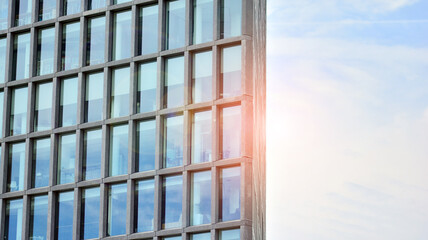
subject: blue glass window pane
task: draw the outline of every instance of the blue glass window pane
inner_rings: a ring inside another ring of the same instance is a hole
[[[78,80],[77,76],[72,78],[64,79],[61,82],[60,104],[59,115],[59,125],[63,127],[68,126],[75,125],[77,120],[77,100],[78,84]]]
[[[8,28],[8,14],[9,0],[3,0],[1,1],[0,2],[0,30],[3,30]],[[1,57],[1,53],[0,55]]]
[[[108,216],[107,233],[108,236],[122,235],[126,233],[126,217],[123,216],[126,215],[127,191],[127,185],[126,183],[120,184],[111,185],[109,188]]]
[[[114,69],[112,73],[111,99],[111,108],[110,117],[112,118],[124,116],[129,115],[129,99],[130,77],[130,70],[129,66],[124,68]]]
[[[167,49],[173,49],[185,46],[185,0],[169,0],[166,5],[167,13]]]
[[[32,12],[32,0],[19,0],[15,1],[15,26],[20,26],[28,24],[30,24],[32,20],[31,14]]]
[[[163,240],[182,240],[182,237],[180,236],[173,236],[175,237],[170,237],[160,238]]]
[[[191,239],[189,240],[211,240],[211,235],[208,231],[208,233],[203,233],[193,234],[191,235]]]
[[[30,239],[36,240],[45,240],[47,237],[47,231],[48,209],[48,197],[49,196],[46,195],[42,196],[37,196],[32,198],[31,206],[30,221]]]
[[[55,35],[55,28],[48,28],[46,29],[41,29],[38,31],[37,60],[37,76],[53,73],[54,67],[54,57]]]
[[[27,100],[28,94],[27,87],[22,88],[14,89],[13,88],[12,93],[11,112],[10,115],[10,136],[24,134],[28,131],[26,129],[27,121]]]
[[[141,8],[140,13],[140,22],[141,30],[139,34],[140,42],[140,49],[139,54],[147,54],[154,53],[158,51],[158,5],[154,5],[152,6],[148,6]]]
[[[64,11],[63,15],[69,15],[73,14],[78,13],[81,11],[80,8],[81,1],[79,0],[64,0],[64,4],[63,9],[64,7]]]
[[[73,222],[74,197],[74,192],[73,191],[69,192],[65,192],[59,193],[58,199],[56,225],[56,233],[57,239],[66,240],[72,240]]]
[[[182,225],[182,196],[183,198],[182,191],[182,176],[175,176],[165,177],[163,182],[162,211],[162,229],[176,228],[180,228]]]
[[[140,172],[144,171],[153,170],[155,169],[155,162],[156,156],[155,152],[156,138],[156,120],[151,120],[149,121],[143,121],[138,124],[137,131],[138,136],[137,137],[137,148],[136,161],[137,167],[136,165],[136,170]]]
[[[41,21],[52,19],[56,17],[56,0],[40,0],[39,3],[39,13],[38,20]]]
[[[224,221],[239,220],[240,218],[240,173],[240,167],[234,167],[232,168],[226,168],[221,170],[220,177],[220,205],[219,220]]]
[[[213,27],[212,29],[213,23],[213,0],[194,0],[193,3],[193,44],[197,44],[207,42],[213,40]]]
[[[7,179],[7,191],[10,192],[24,190],[25,165],[25,143],[18,143],[14,144],[11,144],[9,147],[8,170]]]
[[[82,219],[81,224],[81,233],[80,239],[87,239],[98,238],[99,234],[99,227],[100,205],[100,192],[99,188],[92,188],[88,189],[84,189],[82,195],[82,200],[81,215]]]
[[[193,135],[192,136],[192,163],[197,163],[208,162],[212,160],[212,117],[212,111],[205,111],[203,112],[195,112],[194,114],[192,126]]]
[[[193,97],[193,102],[196,103],[208,101],[212,100],[212,51],[203,52],[194,54],[193,63],[192,73]]]
[[[222,149],[221,154],[222,154],[221,158],[223,159],[241,157],[241,106],[233,106],[235,107],[224,108],[222,111],[222,146],[221,144]]]
[[[118,60],[131,57],[131,44],[132,36],[131,38],[132,25],[131,21],[132,13],[131,11],[127,11],[114,14],[113,38],[113,55],[112,60]]]
[[[21,239],[22,237],[22,232],[23,210],[23,200],[21,199],[18,199],[14,200],[10,200],[6,201],[5,227],[5,232],[4,239]]]
[[[137,211],[135,215],[135,219],[136,227],[135,232],[153,231],[154,227],[154,180],[152,179],[140,181],[136,183],[135,191],[135,202]]]
[[[5,82],[6,64],[6,60],[7,54],[6,56],[7,51],[5,50],[7,50],[6,45],[7,47],[7,39],[5,38],[0,38],[0,83],[4,83]],[[1,18],[0,20],[0,26],[1,24]],[[1,0],[0,3],[1,5]],[[0,10],[1,12],[1,8]],[[0,28],[1,30],[1,26]]]
[[[79,59],[80,53],[79,49],[80,41],[80,22],[73,23],[63,24],[63,29],[61,51],[61,70],[68,70],[80,67],[79,66]]]
[[[89,0],[88,3],[88,10],[96,9],[106,7],[107,3],[106,5],[106,0]]]
[[[86,82],[85,105],[85,122],[89,122],[102,120],[103,116],[103,90],[104,80],[104,72],[96,73],[87,75]]]
[[[220,83],[221,83],[221,95],[223,98],[236,96],[241,94],[241,46],[235,46],[233,47],[224,48],[222,51],[221,76],[220,74],[221,79]]]
[[[220,32],[221,38],[227,38],[241,35],[242,8],[242,6],[241,1],[237,0],[221,0],[221,13],[220,28]]]
[[[122,125],[118,126],[114,126],[111,128],[110,145],[110,159],[109,164],[110,168],[109,175],[112,176],[127,174],[128,170],[128,125]]]
[[[2,91],[0,91],[0,138],[4,137],[3,136],[3,112],[4,108],[3,110],[4,98],[4,92]]]
[[[164,89],[164,107],[167,108],[182,106],[184,103],[184,57],[176,57],[167,59],[165,64]]]
[[[192,183],[191,190],[191,212],[190,221],[191,225],[207,224],[211,223],[211,171],[205,171],[203,172],[197,172],[193,173]]]
[[[164,168],[172,167],[181,166],[183,158],[183,116],[176,116],[174,117],[170,117],[165,119],[164,128],[165,126],[164,133]]]
[[[30,33],[25,33],[14,36],[13,64],[12,80],[17,80],[24,79],[30,77],[29,75],[30,59]]]
[[[132,0],[113,0],[113,4],[119,4],[131,1]]]
[[[232,230],[224,230],[220,231],[220,236],[219,240],[240,240],[240,229],[234,229]]]
[[[152,111],[156,110],[157,75],[157,62],[151,62],[149,63],[145,63],[140,65],[139,73],[138,78],[137,103],[137,112],[140,113]]]
[[[50,82],[48,83],[38,84],[36,90],[36,98],[34,114],[34,131],[40,131],[47,130],[51,129],[52,104],[52,83]]]
[[[96,179],[101,177],[101,172],[102,140],[102,132],[101,128],[96,130],[92,130],[85,133],[84,140],[84,154],[82,170],[83,178],[85,180]]]
[[[87,47],[86,52],[87,54],[86,59],[86,64],[91,65],[100,64],[105,62],[104,56],[105,44],[105,17],[103,16],[89,19],[88,22],[87,44],[86,45]]]
[[[40,139],[34,140],[33,145],[32,176],[33,181],[32,182],[32,187],[36,188],[40,187],[44,187],[49,185],[49,177],[50,155],[50,137],[45,139]]]
[[[71,183],[75,181],[75,168],[76,146],[76,134],[69,134],[60,136],[59,140],[58,159],[58,176],[57,183],[60,184]]]

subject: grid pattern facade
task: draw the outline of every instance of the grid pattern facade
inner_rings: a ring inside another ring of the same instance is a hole
[[[212,0],[210,25],[195,25],[196,18],[206,18],[205,12],[199,13],[197,0],[149,0],[123,1],[59,0],[49,6],[49,1],[35,0],[25,2],[28,10],[22,10],[25,1],[7,1],[6,22],[0,18],[0,59],[0,68],[0,93],[1,121],[0,209],[1,215],[0,234],[4,239],[145,239],[227,240],[252,239],[253,81],[252,75],[253,53],[253,0]],[[227,2],[236,2],[240,8],[238,34],[226,33],[224,8]],[[209,203],[208,214],[195,214],[199,194],[205,190]],[[153,7],[158,25],[146,26],[157,31],[145,31],[144,10]],[[146,34],[155,39],[156,45],[146,45]],[[145,88],[145,81],[151,77],[154,86]],[[96,29],[101,19],[105,30]],[[194,32],[208,30],[198,38]],[[207,127],[209,132],[201,133],[196,130]],[[179,3],[183,4],[182,13],[173,10],[180,8]],[[140,204],[148,204],[150,214]],[[67,218],[61,217],[67,210],[71,215]],[[12,221],[22,226],[11,228]],[[95,215],[88,210],[92,207],[97,210]],[[47,164],[43,165],[39,159],[45,159]],[[143,162],[152,156],[154,161]],[[147,194],[153,201],[146,202]],[[230,209],[238,210],[237,216]],[[176,38],[177,30],[182,37]]]

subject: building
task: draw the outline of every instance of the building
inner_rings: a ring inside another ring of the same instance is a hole
[[[264,123],[265,89],[265,2],[257,0],[50,0],[0,0],[0,119],[1,123],[0,208],[1,215],[0,234],[4,239],[91,239],[218,240],[265,239]]]

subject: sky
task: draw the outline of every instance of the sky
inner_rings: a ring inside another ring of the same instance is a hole
[[[268,0],[267,37],[267,239],[272,240],[424,240],[428,239],[428,6],[428,0]]]

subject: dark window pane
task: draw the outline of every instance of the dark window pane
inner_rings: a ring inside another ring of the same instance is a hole
[[[8,12],[9,0],[3,0],[1,1],[0,2],[0,30],[3,30],[8,28]],[[1,53],[0,55],[1,57]],[[1,67],[1,63],[0,65]]]
[[[181,166],[183,158],[183,116],[177,116],[173,117],[165,118],[164,127],[164,168],[172,167]]]
[[[74,197],[74,192],[72,191],[70,192],[65,192],[59,193],[58,198],[57,212],[56,221],[56,233],[57,239],[66,240],[72,240],[73,222]]]
[[[48,209],[48,196],[46,195],[44,196],[39,196],[33,197],[31,202],[30,225],[30,239],[37,240],[45,240],[47,237],[47,231]]]
[[[101,177],[101,162],[102,148],[101,150],[102,142],[102,129],[97,130],[85,131],[84,142],[84,151],[82,171],[83,179],[86,180],[96,179]]]
[[[45,139],[40,139],[34,140],[33,145],[33,149],[32,172],[32,187],[36,188],[40,187],[44,187],[49,185],[49,178],[50,156],[50,137]]]
[[[191,196],[191,211],[190,220],[191,225],[207,224],[211,223],[211,171],[205,171],[203,172],[197,172],[193,173],[192,177]]]
[[[221,159],[241,157],[241,106],[236,106],[234,107],[224,108],[222,111],[222,120],[221,118],[222,134],[221,140],[222,142],[221,146],[222,148],[221,155]]]
[[[30,33],[25,33],[23,34],[15,35],[14,39],[13,58],[13,65],[12,80],[18,80],[28,78],[30,77],[29,73],[30,61]]]
[[[157,62],[151,62],[149,63],[145,63],[140,65],[138,79],[137,102],[137,112],[140,113],[152,111],[156,110],[157,75]]]
[[[131,57],[131,40],[132,40],[131,36],[132,26],[131,21],[132,11],[126,11],[124,12],[114,13],[113,39],[113,55],[112,60],[118,60]]]
[[[203,52],[194,54],[192,72],[192,80],[193,94],[192,98],[194,103],[204,102],[212,100],[212,51]]]
[[[37,75],[43,75],[53,73],[54,69],[54,57],[55,35],[55,28],[48,28],[46,29],[41,29],[38,31],[37,54]]]
[[[78,85],[78,81],[77,77],[73,77],[75,78],[63,79],[61,82],[60,104],[59,115],[59,126],[63,127],[68,126],[75,125],[77,120],[77,97]]]
[[[190,240],[211,240],[211,235],[208,231],[207,233],[204,233],[192,234]]]
[[[50,83],[38,84],[36,88],[36,98],[34,114],[34,131],[40,131],[47,130],[51,129],[52,104],[52,82],[48,82]]]
[[[25,88],[12,89],[10,117],[10,136],[24,134],[27,132],[26,124],[27,126],[27,102],[28,92],[27,87],[23,87]]]
[[[177,57],[173,58],[166,59],[165,65],[164,88],[164,107],[167,108],[182,106],[184,103],[184,57]]]
[[[213,23],[213,0],[194,0],[193,3],[193,44],[197,44],[207,42],[213,40],[213,27],[212,29]]]
[[[30,24],[32,20],[31,14],[32,12],[32,0],[19,0],[15,1],[15,26],[20,26],[28,24]]]
[[[219,240],[240,240],[240,229],[234,229],[232,230],[224,230],[220,231],[220,235]]]
[[[7,192],[19,191],[24,190],[25,164],[25,143],[17,143],[9,145],[8,167],[7,178]]]
[[[232,168],[226,168],[221,170],[220,177],[220,205],[219,220],[222,221],[240,220],[240,167],[234,167]]]
[[[162,229],[175,228],[180,228],[182,225],[182,182],[182,176],[175,176],[165,177],[163,182],[162,209]]]
[[[139,33],[140,43],[140,49],[139,54],[148,54],[157,52],[158,48],[158,5],[154,5],[152,6],[148,6],[141,8],[140,13],[140,23],[141,29]]]
[[[154,182],[153,178],[152,179],[140,181],[136,183],[135,192],[135,203],[137,211],[136,210],[135,217],[134,221],[136,226],[135,232],[153,231],[154,227]]]
[[[71,183],[75,181],[75,168],[76,146],[76,134],[69,134],[60,136],[59,140],[58,159],[58,170],[57,183],[60,184]]]
[[[127,184],[126,183],[122,184],[117,184],[109,186],[108,210],[107,236],[121,235],[126,233],[126,214],[127,192]]]
[[[88,28],[86,50],[87,55],[86,58],[86,65],[93,65],[103,63],[105,62],[104,56],[105,44],[105,17],[104,16],[100,17],[93,18],[88,20]]]
[[[126,68],[113,69],[112,75],[111,96],[111,109],[110,116],[111,118],[120,117],[124,116],[129,115],[129,98],[130,76],[130,67],[124,67]]]
[[[38,20],[41,21],[52,19],[56,17],[56,0],[39,0],[39,13]]]
[[[99,234],[99,228],[100,206],[100,192],[99,188],[91,188],[89,189],[84,189],[82,194],[81,217],[81,228],[80,239],[87,239],[98,238]]]
[[[79,60],[80,30],[80,22],[73,23],[68,23],[63,25],[62,43],[61,48],[61,70],[68,70],[80,67],[79,66]]]
[[[221,0],[221,17],[220,24],[221,38],[227,38],[241,35],[242,7],[241,1],[235,0]]]
[[[170,0],[172,1],[167,1],[166,5],[167,15],[167,27],[166,25],[167,31],[167,49],[173,49],[175,48],[184,47],[185,43],[185,0]]]
[[[221,96],[225,98],[228,97],[236,96],[241,94],[241,46],[235,46],[233,47],[229,47],[222,50],[221,76]]]
[[[111,127],[110,144],[110,148],[109,175],[112,176],[127,174],[128,170],[127,171],[128,165],[128,125],[122,125],[116,126]]]
[[[208,162],[212,160],[212,150],[211,152],[212,146],[212,111],[205,111],[203,112],[198,112],[194,113],[192,128],[193,133],[192,138],[192,163]]]
[[[78,13],[82,10],[80,10],[80,5],[81,1],[79,0],[64,0],[63,5],[64,5],[63,7],[64,11],[63,15],[69,15],[73,14]]]
[[[156,156],[155,152],[156,138],[156,122],[154,119],[149,121],[143,121],[138,124],[137,131],[137,148],[136,161],[137,167],[136,165],[136,170],[140,172],[144,171],[153,170],[155,169],[155,162]]]
[[[18,199],[14,200],[7,200],[6,203],[5,224],[5,230],[4,239],[16,239],[18,240],[22,238],[23,205],[23,200],[21,199]]]
[[[87,75],[86,82],[85,105],[85,122],[89,122],[102,120],[103,116],[103,94],[104,76],[104,72],[96,73]]]

